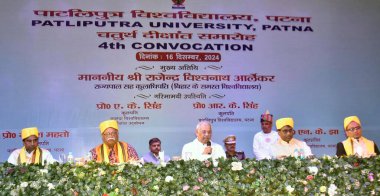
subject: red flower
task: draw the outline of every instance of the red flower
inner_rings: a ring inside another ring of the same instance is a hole
[[[133,195],[137,195],[138,193],[137,189],[134,187],[132,187],[131,191]]]
[[[314,178],[314,176],[313,175],[309,175],[305,178],[308,180],[313,180]]]
[[[354,167],[359,167],[361,165],[357,162],[355,162],[354,165]]]
[[[101,196],[107,196],[109,195],[105,193]]]

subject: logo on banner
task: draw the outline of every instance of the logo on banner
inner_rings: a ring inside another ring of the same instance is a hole
[[[172,0],[173,4],[174,3],[172,7],[172,9],[185,9],[185,6],[183,5],[185,1],[186,0]]]

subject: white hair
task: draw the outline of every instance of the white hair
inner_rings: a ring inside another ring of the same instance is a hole
[[[201,126],[204,125],[210,125],[208,126],[212,127],[210,122],[208,121],[201,121],[197,124],[196,129],[197,132],[198,128],[199,130]]]

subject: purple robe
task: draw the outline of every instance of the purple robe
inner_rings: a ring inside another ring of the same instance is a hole
[[[150,153],[145,154],[143,157],[144,162],[147,163],[159,164],[160,162],[160,160],[154,156],[152,152],[148,152]],[[170,161],[170,157],[166,155],[164,155],[164,161],[166,162]]]

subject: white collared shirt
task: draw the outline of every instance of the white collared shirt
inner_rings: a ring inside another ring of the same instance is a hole
[[[182,151],[182,158],[183,160],[196,159],[202,161],[208,159],[208,158],[217,159],[221,157],[226,158],[226,155],[222,146],[218,144],[211,141],[211,144],[212,152],[210,155],[206,154],[202,154],[204,150],[207,146],[206,144],[202,144],[197,138],[191,142],[184,145]]]

